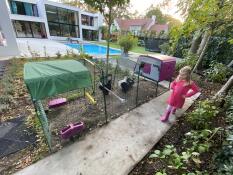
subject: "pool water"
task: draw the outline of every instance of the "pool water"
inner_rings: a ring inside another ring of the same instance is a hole
[[[105,55],[107,52],[107,47],[99,45],[93,44],[82,44],[84,53],[91,55]],[[110,48],[109,53],[111,55],[117,55],[121,54],[121,51],[117,49]],[[80,44],[66,44],[66,45],[76,49],[79,50],[80,50]]]

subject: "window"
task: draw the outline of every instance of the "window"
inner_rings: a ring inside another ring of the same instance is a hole
[[[45,38],[47,37],[45,27],[43,23],[33,22],[23,21],[15,20],[14,19],[13,24],[15,31],[17,37],[20,38]]]
[[[60,25],[58,23],[54,23],[50,22],[48,23],[49,27],[50,35],[53,36],[61,36]]]
[[[46,35],[46,31],[44,25],[45,24],[34,22],[29,23],[31,24],[31,27],[34,39],[35,38],[46,38],[47,36]]]
[[[57,8],[53,6],[47,5],[46,4],[46,8],[47,20],[51,22],[58,22],[58,19]]]
[[[94,30],[90,30],[85,29],[81,30],[83,31],[83,38],[86,40],[98,40],[98,32]]]
[[[81,14],[83,15],[81,15],[82,25],[93,26],[94,26],[94,18],[90,16],[86,15]]]
[[[66,9],[58,8],[58,12],[59,22],[62,23],[68,24],[69,23],[68,20],[68,14]]]
[[[67,25],[63,24],[65,25],[61,25],[61,35],[65,37],[70,37],[71,36],[70,32],[70,28],[69,25]]]
[[[24,15],[31,16],[38,16],[38,12],[36,4],[34,4],[23,2],[16,1],[10,0],[9,2],[11,11],[13,15],[14,14]]]
[[[49,27],[51,37],[52,36],[72,37],[79,37],[78,15],[78,13],[73,11],[62,8],[57,7],[49,5],[46,5],[46,11]]]
[[[74,25],[75,25],[76,18],[75,17],[75,13],[74,13],[70,11],[69,10],[67,15],[68,19],[68,23]]]

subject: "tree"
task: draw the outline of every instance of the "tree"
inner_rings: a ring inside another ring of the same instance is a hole
[[[200,30],[199,30],[195,32],[193,37],[191,46],[189,50],[189,53],[192,54],[196,54],[196,53],[198,50],[199,45],[201,41],[201,34]]]
[[[137,38],[135,38],[132,36],[128,34],[129,35],[123,35],[119,37],[118,42],[122,49],[123,49],[123,53],[126,57],[128,55],[128,51],[130,51],[133,47],[137,45],[138,41]]]
[[[156,21],[161,24],[163,24],[167,23],[169,25],[169,29],[170,28],[177,26],[181,26],[182,24],[182,22],[178,19],[175,18],[170,15],[166,14],[163,14],[161,10],[160,11],[160,6],[153,7],[155,6],[151,5],[147,10],[146,15],[144,15],[148,18],[152,18],[152,16],[155,16],[156,17]]]
[[[170,15],[166,15],[165,13],[164,17],[166,22],[169,26],[169,28],[171,28],[177,26],[181,26],[182,24],[182,22],[178,19],[175,18]]]
[[[113,14],[112,17],[113,15],[115,20],[117,18],[124,19],[128,19],[133,18],[133,13],[129,12],[130,6],[130,4],[124,4],[126,5],[115,8],[115,10],[113,10]]]
[[[181,15],[185,18],[187,18],[188,15],[192,5],[195,0],[179,0],[177,4],[178,8],[181,13]],[[167,1],[171,1],[169,0],[164,0]]]
[[[190,2],[186,1],[188,5],[188,14],[185,22],[184,29],[184,30],[186,34],[190,34],[198,30],[200,30],[204,33],[202,39],[202,41],[199,47],[198,52],[199,57],[196,65],[193,70],[193,71],[197,70],[200,66],[204,57],[206,49],[207,49],[210,38],[213,34],[217,32],[221,32],[225,27],[223,26],[229,25],[227,24],[232,23],[233,17],[233,7],[231,3],[232,0],[204,0],[206,1],[200,0],[193,0],[191,5],[190,6]]]
[[[114,18],[113,13],[114,15],[114,10],[116,10],[118,8],[122,7],[127,4],[128,4],[130,0],[84,0],[85,3],[92,7],[96,10],[100,11],[101,14],[103,14],[106,23],[108,27],[107,44],[107,52],[106,57],[107,61],[106,68],[106,74],[108,74],[109,54],[109,50],[110,38],[110,34],[111,26],[113,22]]]
[[[162,24],[166,23],[166,19],[161,11],[158,6],[154,7],[152,4],[147,10],[146,15],[147,18],[152,18],[152,16],[156,16],[156,21],[161,24]]]
[[[222,96],[225,96],[229,91],[232,87],[233,85],[233,74],[228,80],[222,87],[215,95],[215,98]]]
[[[58,0],[62,3],[67,4],[73,6],[78,7],[84,10],[91,12],[96,12],[96,10],[90,6],[86,4],[85,4],[83,0]]]

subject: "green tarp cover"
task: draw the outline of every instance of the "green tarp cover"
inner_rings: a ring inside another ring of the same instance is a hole
[[[91,77],[90,73],[87,68],[77,61],[73,60],[61,60],[57,61],[32,62],[24,64],[24,80],[29,92],[34,100],[39,100],[62,93],[77,89],[89,87],[91,86]]]

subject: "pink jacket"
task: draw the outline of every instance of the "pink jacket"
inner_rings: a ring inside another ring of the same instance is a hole
[[[189,85],[185,85],[187,82],[183,80],[177,82],[176,80],[172,82],[171,85],[172,92],[167,102],[168,102],[168,104],[174,107],[178,108],[182,108],[184,104],[185,100],[184,96],[185,97],[190,97],[199,92],[199,89],[195,83],[193,82]],[[189,92],[188,92],[189,90],[193,90]]]

